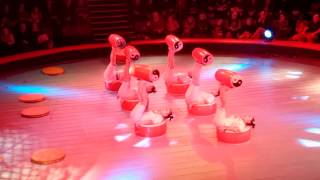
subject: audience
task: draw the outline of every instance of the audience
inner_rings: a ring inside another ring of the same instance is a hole
[[[209,25],[206,13],[202,12],[200,14],[199,12],[198,19],[196,27],[195,37],[208,37],[209,31]]]
[[[312,42],[316,43],[320,41],[320,3],[315,0],[300,1],[294,0],[201,0],[132,0],[132,17],[133,29],[138,39],[163,39],[167,33],[185,37],[250,39],[263,39],[263,32],[267,29],[271,29],[275,34],[275,39],[293,41]],[[76,9],[77,4],[85,4],[83,0],[45,0],[41,1],[27,0],[19,0],[9,1],[7,0],[0,2],[0,55],[6,55],[14,53],[46,48],[51,48],[58,45],[65,45],[61,42],[62,36],[62,28],[66,25],[72,25],[78,16]]]
[[[225,33],[227,30],[226,31],[224,20],[221,18],[219,18],[216,22],[214,28],[213,26],[212,32],[211,34],[213,38],[218,38],[220,39],[225,37]]]
[[[62,32],[64,27],[71,24],[74,25],[79,21],[79,16],[76,11],[78,5],[84,5],[86,0],[5,0],[0,2],[0,56],[10,55],[14,53],[23,52],[39,49],[44,49],[51,48],[55,46],[64,45]]]
[[[240,35],[239,34],[241,27],[241,21],[239,17],[238,12],[237,10],[233,10],[235,11],[231,12],[231,19],[229,21],[229,25],[228,25],[226,38],[236,38]]]
[[[314,14],[311,22],[307,28],[306,30],[307,34],[308,41],[315,42],[317,42],[319,39],[320,27],[320,23],[319,14]]]
[[[148,32],[149,32],[151,37],[154,38],[160,38],[164,36],[165,30],[165,23],[162,17],[158,11],[153,11],[155,12],[152,12],[150,20],[147,23]]]
[[[166,33],[169,34],[177,34],[179,31],[180,26],[177,20],[174,15],[169,15],[167,19],[166,28]]]
[[[255,26],[253,21],[254,21],[252,17],[247,17],[247,18],[244,25],[242,27],[240,31],[241,34],[239,35],[239,39],[251,39],[251,38],[255,32],[256,30],[256,26]]]
[[[194,34],[196,26],[196,22],[195,18],[191,15],[187,16],[183,23],[183,27],[182,36],[185,37],[192,37]]]
[[[20,21],[19,28],[19,30],[17,34],[17,49],[22,52],[28,51],[31,50],[32,43],[31,40],[31,35],[29,30],[27,26],[27,23],[23,21]]]
[[[289,38],[289,35],[291,31],[289,24],[289,22],[286,15],[284,13],[280,13],[278,21],[277,19],[274,26],[275,27],[274,29],[277,36],[275,37],[280,40],[285,40]]]
[[[166,22],[160,21],[166,24],[166,33],[170,33],[180,35],[183,37],[222,38],[251,39],[262,39],[265,29],[271,29],[274,33],[276,39],[283,40],[288,40],[310,42],[318,42],[320,39],[320,23],[319,19],[320,3],[311,0],[303,2],[283,0],[275,1],[277,0],[176,0],[177,5],[172,7],[176,9],[172,12],[171,7],[166,5],[167,13],[152,3],[154,1],[148,1],[148,6],[153,8],[153,12],[162,12],[160,16],[155,19],[166,19]],[[162,28],[149,26],[151,28],[144,35],[151,38],[163,38],[163,31],[154,36],[154,31]],[[180,9],[178,5],[182,3],[186,3]],[[308,20],[308,16],[313,16],[312,21]],[[151,15],[151,22],[155,15]],[[158,5],[161,0],[157,0]]]

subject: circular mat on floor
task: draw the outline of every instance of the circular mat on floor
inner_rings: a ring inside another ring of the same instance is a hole
[[[42,73],[47,75],[52,76],[59,75],[64,73],[64,68],[56,66],[51,66],[53,67],[47,67],[42,69]]]
[[[33,107],[27,108],[21,111],[21,115],[24,117],[32,118],[36,118],[45,116],[49,114],[49,108],[46,106],[40,106],[36,107]]]
[[[21,95],[19,98],[19,99],[21,102],[30,103],[40,102],[45,100],[45,96],[41,94],[23,94],[25,95]]]
[[[32,154],[31,158],[31,162],[38,164],[51,164],[56,163],[62,161],[65,157],[65,153],[61,149],[53,148],[44,148],[46,149],[41,149],[34,152]]]

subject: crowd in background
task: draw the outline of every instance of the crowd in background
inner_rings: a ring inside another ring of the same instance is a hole
[[[246,39],[262,39],[264,30],[269,29],[274,33],[276,39],[310,42],[319,42],[320,26],[319,14],[320,5],[320,1],[312,0],[219,0],[132,0],[135,8],[134,14],[135,24],[134,26],[139,38],[147,39],[152,38],[162,38],[167,34],[175,34],[181,37],[229,38]]]
[[[62,37],[63,26],[74,23],[78,19],[77,6],[85,1],[81,0],[0,0],[0,55],[5,55],[39,49],[44,49],[51,48],[61,43]]]
[[[263,33],[265,29],[271,29],[274,33],[276,39],[309,42],[320,42],[320,20],[319,16],[320,4],[319,0],[203,0],[128,0],[131,4],[130,8],[132,15],[131,21],[137,39],[145,39],[164,38],[166,34],[174,34],[181,37],[222,38],[251,39],[259,39],[263,38]],[[86,7],[87,0],[0,0],[0,55],[6,55],[18,52],[23,52],[37,49],[50,48],[61,45],[67,45],[63,41],[63,29],[69,29],[69,34],[75,34],[75,29],[74,22],[78,21],[82,14],[78,12],[79,7]],[[82,25],[77,29],[83,29]]]

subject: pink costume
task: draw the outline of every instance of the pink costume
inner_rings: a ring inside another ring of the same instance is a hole
[[[173,116],[169,113],[164,115],[160,112],[152,111],[147,111],[147,107],[149,102],[148,92],[147,89],[149,82],[153,82],[157,80],[158,80],[160,75],[158,70],[154,69],[147,65],[137,65],[134,70],[133,74],[139,79],[138,86],[138,94],[139,102],[134,108],[131,112],[130,115],[131,119],[136,123],[140,124],[157,124],[162,122],[167,118]]]
[[[119,72],[117,72],[116,67],[116,57],[119,52],[120,54],[121,49],[125,48],[126,44],[126,42],[124,38],[116,34],[111,34],[108,38],[108,40],[110,44],[112,49],[110,55],[110,61],[107,67],[104,72],[104,79],[106,83],[107,84],[111,83],[115,81],[120,81],[122,77],[119,76],[121,76]]]
[[[169,35],[167,36],[166,36],[165,40],[168,47],[168,62],[165,74],[165,78],[164,78],[167,84],[178,83],[180,84],[185,83],[190,83],[190,78],[187,73],[176,73],[176,74],[173,72],[175,67],[174,58],[175,53],[180,51],[183,47],[183,44],[181,40],[177,37],[173,35]]]
[[[236,73],[228,70],[223,69],[219,69],[215,74],[215,78],[220,82],[219,89],[217,95],[217,96],[220,100],[220,103],[218,103],[215,118],[215,123],[218,129],[225,131],[228,131],[236,133],[244,132],[249,130],[251,125],[253,127],[255,126],[253,118],[248,116],[241,118],[237,116],[232,115],[227,117],[225,107],[225,93],[230,89],[241,86],[242,82],[242,78]]]
[[[192,76],[192,82],[189,87],[185,95],[186,101],[188,108],[191,108],[191,106],[196,105],[202,105],[211,104],[215,103],[215,99],[213,95],[209,93],[200,90],[200,74],[202,66],[210,64],[213,62],[213,55],[204,49],[200,48],[195,48],[192,52],[192,56],[196,62],[193,69]]]
[[[123,80],[121,85],[118,91],[118,97],[122,100],[127,100],[138,99],[137,92],[137,88],[135,88],[131,81],[131,76],[129,71],[130,71],[131,64],[133,61],[137,61],[140,57],[140,53],[139,52],[135,47],[131,46],[127,46],[126,48],[125,46],[124,52],[126,56],[126,62],[123,74]]]

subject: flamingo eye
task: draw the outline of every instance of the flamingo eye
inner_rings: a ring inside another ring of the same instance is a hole
[[[205,56],[204,61],[205,64],[209,62],[209,56],[207,56],[209,55]]]

